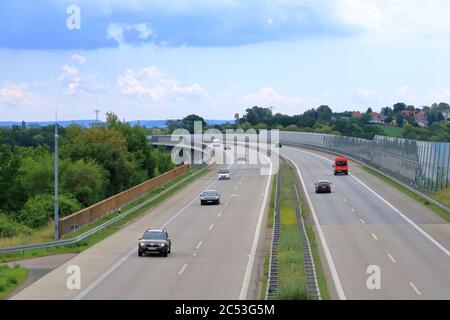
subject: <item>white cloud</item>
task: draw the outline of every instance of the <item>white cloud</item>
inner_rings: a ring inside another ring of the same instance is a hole
[[[360,88],[356,90],[355,101],[355,102],[363,104],[364,108],[366,106],[370,107],[371,106],[377,106],[381,105],[383,101],[383,97],[376,91],[371,89],[364,88]]]
[[[35,106],[37,103],[37,96],[34,92],[26,91],[30,84],[26,83],[22,83],[16,84],[12,82],[6,81],[8,82],[4,82],[3,86],[0,90],[0,101],[7,104],[14,105]]]
[[[441,102],[449,102],[450,100],[450,89],[444,89],[439,91],[438,91],[434,93],[434,99],[437,101],[434,101],[438,103]]]
[[[62,68],[63,73],[59,76],[59,80],[64,81],[62,80],[69,79],[78,75],[79,74],[79,70],[77,68],[69,66],[70,65],[66,65],[62,66]]]
[[[78,68],[67,65],[62,66],[63,73],[58,77],[63,86],[62,91],[64,95],[72,96],[81,93],[89,92],[98,93],[106,90],[108,86],[105,86],[98,82],[95,75],[81,75]]]
[[[129,96],[135,95],[140,96],[150,97],[151,100],[160,102],[173,100],[178,101],[186,101],[186,99],[197,98],[205,98],[209,97],[208,93],[197,83],[184,87],[180,85],[179,81],[166,77],[161,71],[154,67],[148,67],[138,71],[130,69],[126,70],[124,74],[119,76],[117,80],[117,85],[122,94]]]
[[[87,58],[83,56],[78,54],[75,54],[71,56],[71,60],[79,63],[79,64],[83,65],[87,62]]]
[[[368,30],[379,30],[383,22],[383,13],[381,8],[377,5],[376,1],[366,0],[338,0],[333,3],[335,9],[328,12],[335,16],[338,21],[339,22],[352,27],[359,27]]]
[[[241,99],[245,104],[253,106],[255,105],[268,107],[271,106],[285,110],[291,113],[299,112],[298,108],[308,107],[312,107],[316,105],[320,104],[320,100],[316,97],[294,96],[284,96],[271,87],[264,87],[255,93],[251,93],[243,95]]]
[[[137,32],[139,39],[143,41],[147,39],[154,34],[154,33],[150,26],[146,23],[132,24],[128,24],[112,23],[108,25],[107,32],[107,39],[114,39],[119,45],[123,45],[126,41],[124,38],[124,33],[128,31],[133,31]]]

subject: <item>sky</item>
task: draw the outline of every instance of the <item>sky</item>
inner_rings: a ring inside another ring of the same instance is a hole
[[[95,109],[101,110],[100,119],[110,110],[125,120],[175,119],[194,113],[209,119],[233,119],[235,113],[243,114],[246,109],[255,105],[274,108],[273,112],[294,115],[324,104],[331,106],[335,111],[379,109],[401,101],[418,107],[438,102],[450,102],[450,0],[440,0],[182,0],[0,0],[0,121],[44,121],[53,119],[56,109],[61,120],[93,119]]]

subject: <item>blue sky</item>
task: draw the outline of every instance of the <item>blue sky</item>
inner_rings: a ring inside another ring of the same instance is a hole
[[[280,0],[273,1],[139,0],[121,1],[117,0],[0,0],[0,121],[34,121],[51,119],[56,108],[62,120],[94,118],[94,109],[113,111],[126,120],[178,118],[194,112],[210,119],[228,119],[254,105],[275,106],[275,112],[297,114],[326,103],[338,111],[376,109],[401,101],[418,106],[444,101],[450,102],[450,22],[450,3],[446,0]],[[66,9],[75,4],[80,11],[80,29],[70,30],[66,24],[71,15]]]

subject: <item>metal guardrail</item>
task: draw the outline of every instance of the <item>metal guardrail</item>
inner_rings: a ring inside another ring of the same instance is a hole
[[[59,246],[70,245],[75,244],[104,229],[131,214],[137,211],[158,199],[170,192],[185,182],[199,174],[210,167],[206,165],[206,167],[198,171],[179,181],[170,187],[151,198],[136,206],[131,209],[96,227],[74,238],[69,239],[50,242],[33,244],[25,245],[14,247],[4,248],[0,248],[0,254],[3,253],[21,252],[30,250],[54,247]]]
[[[296,203],[296,216],[298,225],[301,235],[303,256],[305,265],[305,269],[307,285],[308,294],[311,299],[316,300],[322,300],[317,278],[314,260],[311,250],[310,243],[307,234],[306,229],[302,215],[301,206],[297,187],[295,182],[292,187],[292,193]]]
[[[265,300],[272,300],[276,296],[278,287],[278,247],[280,236],[280,195],[281,177],[282,175],[280,166],[277,177],[276,190],[276,194],[274,204],[274,214],[273,227],[272,242],[270,251],[269,266],[268,283],[266,293]]]
[[[437,206],[445,211],[450,215],[450,207],[449,207],[435,199],[425,194],[417,189],[386,173],[378,168],[371,165],[364,161],[362,161],[345,152],[339,152],[316,146],[306,144],[288,142],[283,144],[288,145],[295,147],[299,147],[326,152],[340,156],[344,155],[355,162],[356,162],[371,169],[389,179],[405,188],[424,199],[429,202]]]

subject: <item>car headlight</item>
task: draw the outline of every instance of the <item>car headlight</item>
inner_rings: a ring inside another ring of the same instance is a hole
[[[142,242],[138,244],[142,247],[145,246],[145,243]]]
[[[165,243],[161,243],[160,246],[161,247],[165,247],[167,245]]]

